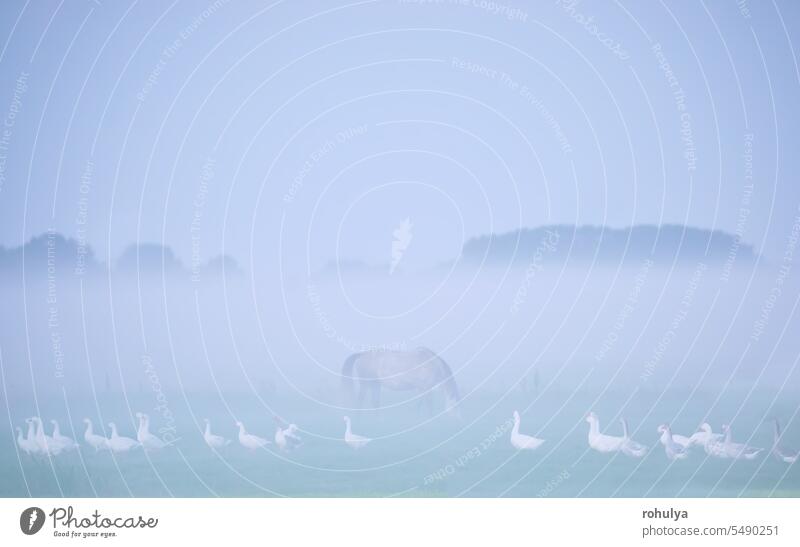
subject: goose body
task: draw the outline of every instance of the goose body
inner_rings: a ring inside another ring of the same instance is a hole
[[[774,429],[772,453],[777,459],[786,463],[795,463],[800,456],[800,452],[790,450],[780,446],[781,430],[779,421],[775,418],[773,426]]]
[[[697,432],[690,437],[690,445],[699,445],[703,446],[705,452],[710,456],[723,458],[725,455],[725,450],[723,444],[723,435],[714,433],[711,427],[708,423],[702,423]]]
[[[545,441],[542,439],[518,433],[521,420],[520,417],[519,412],[515,410],[513,414],[514,424],[510,438],[511,445],[518,450],[534,450],[541,446]]]
[[[139,443],[134,439],[122,436],[119,435],[116,426],[113,422],[109,422],[109,426],[111,430],[111,437],[107,440],[107,444],[110,449],[115,452],[122,453],[127,452],[133,448],[139,446]]]
[[[663,424],[656,429],[661,434],[660,441],[664,446],[666,454],[669,460],[684,459],[687,457],[688,453],[687,445],[676,442],[675,437],[672,433],[669,425]],[[688,438],[683,437],[687,442],[688,445]]]
[[[599,426],[599,419],[593,411],[587,415],[586,420],[590,426],[588,437],[588,445],[594,450],[603,453],[607,453],[620,451],[625,441],[625,437],[619,437],[611,436],[600,433]]]
[[[51,421],[53,428],[52,442],[57,445],[63,450],[68,451],[78,448],[77,444],[71,437],[65,436],[61,434],[58,422],[54,418]]]
[[[690,448],[694,443],[691,437],[689,437],[673,433],[670,431],[671,436],[674,443],[686,449]]]
[[[712,457],[721,458],[728,458],[729,454],[728,449],[725,445],[724,440],[715,436],[706,441],[703,445],[706,454]]]
[[[33,418],[27,418],[26,422],[28,426],[27,435],[25,439],[25,444],[30,448],[30,454],[39,454],[40,450],[36,440],[35,422],[34,422]]]
[[[275,444],[282,450],[287,451],[299,447],[303,440],[297,435],[298,427],[294,424],[289,424],[289,426],[284,429],[279,425],[276,430],[275,437]]]
[[[84,434],[84,439],[89,446],[93,447],[96,451],[109,448],[108,441],[106,437],[93,433],[93,424],[89,418],[85,418],[84,422],[87,426],[86,430]]]
[[[239,433],[238,438],[241,445],[246,448],[253,450],[264,447],[271,443],[268,440],[251,434],[246,433],[244,426],[239,420],[236,423],[239,429]]]
[[[744,444],[731,442],[731,428],[727,424],[722,427],[725,434],[724,439],[722,443],[725,457],[735,459],[744,459],[751,460],[756,458],[764,449],[752,447]]]
[[[136,416],[139,420],[139,425],[137,433],[137,440],[145,450],[157,450],[165,447],[167,445],[160,439],[149,431],[149,415],[142,413],[136,413]]]
[[[43,454],[57,455],[61,452],[62,447],[53,441],[53,439],[45,434],[42,420],[38,416],[32,418],[33,421],[36,427],[35,436],[34,438],[39,452]]]
[[[205,429],[203,437],[207,445],[212,448],[221,448],[228,445],[231,441],[220,436],[211,433],[210,426],[210,421],[207,419],[205,419]]]
[[[371,440],[371,439],[352,433],[351,426],[351,421],[349,417],[345,415],[344,420],[346,424],[346,429],[344,437],[344,440],[347,445],[356,450],[362,448],[368,444]]]

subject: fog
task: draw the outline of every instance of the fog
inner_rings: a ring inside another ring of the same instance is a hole
[[[663,392],[676,389],[724,397],[727,392],[758,390],[790,393],[800,385],[795,363],[800,352],[795,311],[797,282],[776,264],[761,258],[725,262],[716,257],[632,257],[616,262],[559,254],[555,246],[521,249],[517,259],[504,264],[497,256],[479,263],[462,256],[421,271],[390,270],[388,266],[334,263],[307,276],[282,277],[278,267],[265,279],[239,269],[230,258],[227,267],[191,272],[177,265],[161,270],[161,262],[101,265],[76,273],[70,240],[56,239],[66,250],[38,263],[32,253],[25,271],[6,268],[2,278],[2,375],[13,412],[30,413],[33,401],[67,399],[112,394],[177,393],[235,400],[240,394],[271,406],[292,398],[310,407],[349,406],[340,389],[342,363],[349,354],[369,349],[400,350],[428,346],[450,364],[465,400],[524,392]],[[415,394],[388,394],[388,400],[401,403]]]

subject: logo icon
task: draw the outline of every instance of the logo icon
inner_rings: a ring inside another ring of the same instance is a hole
[[[23,533],[27,535],[33,535],[40,531],[45,522],[45,513],[40,507],[31,507],[22,511],[20,518],[20,527]]]

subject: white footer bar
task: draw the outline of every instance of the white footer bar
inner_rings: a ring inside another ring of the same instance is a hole
[[[707,546],[722,545],[800,545],[800,499],[341,499],[1,499],[0,506],[0,545],[168,545],[293,545],[400,546],[449,545],[557,545],[562,544],[673,545],[678,541]]]

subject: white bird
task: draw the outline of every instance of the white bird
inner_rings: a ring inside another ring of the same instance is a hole
[[[246,448],[253,450],[264,447],[271,443],[268,440],[251,434],[246,433],[244,426],[239,420],[236,423],[239,429],[239,433],[238,438],[241,445]]]
[[[624,418],[620,418],[620,422],[623,428],[623,434],[624,442],[621,448],[623,453],[631,457],[641,457],[645,455],[647,451],[647,447],[629,438],[627,422]]]
[[[157,450],[165,447],[167,445],[162,440],[149,431],[149,415],[137,411],[136,416],[139,420],[139,424],[137,434],[137,440],[142,445],[145,450]]]
[[[511,432],[510,441],[513,447],[519,450],[535,450],[545,442],[545,440],[519,433],[520,420],[521,421],[519,412],[515,410],[513,413],[514,425]]]
[[[585,419],[590,425],[588,437],[588,442],[590,447],[598,452],[605,453],[620,451],[625,441],[625,437],[616,437],[603,434],[599,432],[599,419],[594,412],[590,412]]]
[[[367,445],[371,440],[371,439],[352,433],[351,426],[351,421],[349,416],[344,416],[344,421],[346,424],[346,430],[344,436],[344,442],[352,448],[357,450]]]
[[[58,422],[53,418],[50,423],[53,425],[53,429],[52,442],[57,445],[63,450],[69,451],[78,448],[77,443],[71,438],[67,436],[61,434]]]
[[[678,443],[675,439],[668,424],[663,424],[658,427],[657,431],[661,434],[660,441],[664,446],[667,457],[671,460],[682,459],[686,458],[688,454],[688,451],[685,445]],[[688,445],[688,438],[685,438]]]
[[[84,439],[88,445],[92,446],[97,451],[110,448],[108,444],[108,439],[105,437],[94,433],[92,421],[88,418],[84,418],[84,422],[87,426],[86,430],[84,434]]]
[[[702,445],[707,455],[719,458],[728,458],[728,451],[724,441],[724,436],[713,432],[709,424],[705,423],[700,426],[700,431],[692,435],[692,439],[697,443]]]
[[[281,450],[288,451],[300,446],[302,439],[297,435],[298,427],[294,424],[289,424],[286,428],[282,428],[282,422],[279,418],[275,417],[276,422],[278,423],[274,438],[276,444]]]
[[[781,430],[779,421],[776,418],[773,425],[774,431],[774,438],[773,442],[772,453],[777,459],[786,463],[795,463],[800,456],[800,452],[788,450],[784,447],[779,446],[781,435]]]
[[[722,444],[723,436],[720,434],[713,433],[711,426],[707,423],[702,423],[699,427],[698,431],[689,437],[690,445],[699,445],[703,446],[706,453],[712,456],[723,457],[722,453],[723,451]]]
[[[58,444],[53,441],[53,439],[45,434],[42,420],[38,416],[31,418],[36,426],[36,430],[34,438],[39,452],[45,454],[58,455],[62,449]]]
[[[35,454],[37,451],[37,447],[35,441],[31,438],[23,438],[22,433],[22,429],[18,426],[16,427],[17,435],[17,443],[22,451],[23,450],[26,454],[31,455]],[[29,428],[32,427],[32,422],[29,422]]]
[[[222,437],[217,435],[212,434],[210,428],[210,421],[206,417],[205,422],[205,431],[203,436],[206,443],[209,447],[214,448],[220,448],[226,446],[231,443],[231,440]]]
[[[35,455],[40,453],[38,445],[36,441],[35,428],[35,421],[31,418],[26,418],[26,423],[28,424],[27,435],[25,440],[26,444],[30,449],[30,454]]]
[[[111,436],[107,441],[108,447],[115,452],[126,452],[140,445],[137,441],[131,438],[120,436],[117,431],[116,425],[112,422],[108,424],[111,431]]]
[[[736,459],[744,459],[751,460],[756,458],[764,449],[752,447],[744,444],[731,442],[731,429],[729,425],[726,424],[721,427],[725,433],[725,437],[723,443],[723,447],[726,457]]]

